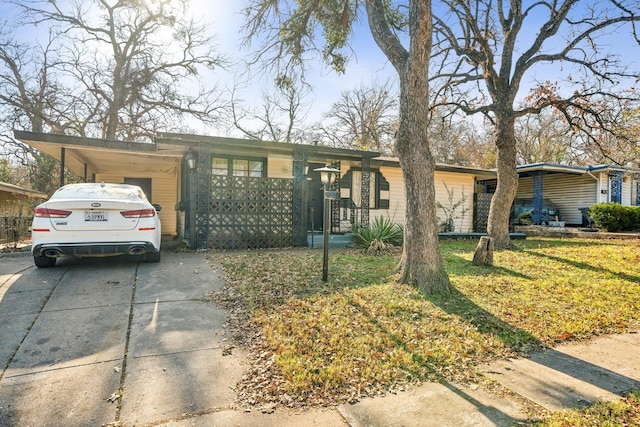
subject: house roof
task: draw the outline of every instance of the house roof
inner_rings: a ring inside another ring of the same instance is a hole
[[[520,165],[515,168],[521,177],[530,175],[535,172],[558,173],[583,175],[593,172],[607,172],[611,171],[632,172],[630,171],[637,172],[637,171],[613,165],[600,165],[580,166],[566,165],[547,163],[536,163],[534,164]]]
[[[295,149],[303,149],[308,161],[317,162],[328,162],[334,160],[349,160],[360,161],[364,158],[378,157],[379,153],[366,151],[345,149],[316,145],[306,145],[266,141],[184,134],[170,133],[158,133],[154,141],[150,143],[130,142],[14,130],[14,137],[19,140],[61,161],[64,151],[65,166],[80,176],[106,172],[113,173],[121,172],[125,174],[133,170],[142,171],[150,168],[167,170],[178,166],[186,152],[191,148],[197,150],[205,144],[212,153],[222,153],[226,155],[263,156],[270,154],[283,154],[292,155]]]
[[[471,174],[484,179],[496,178],[496,171],[491,169],[486,169],[446,164],[444,163],[437,163],[435,167],[435,171],[452,172]],[[399,160],[397,157],[380,156],[372,160],[372,165],[383,166],[400,167]]]
[[[35,198],[40,198],[45,199],[49,197],[46,194],[39,192],[27,189],[11,184],[4,182],[0,182],[0,191],[13,194],[24,195],[28,197]]]
[[[381,154],[377,152],[338,148],[321,145],[310,145],[248,139],[209,136],[174,133],[158,133],[155,140],[158,145],[173,144],[184,146],[207,144],[212,152],[222,152],[226,154],[232,154],[236,153],[246,155],[248,151],[257,156],[269,154],[285,154],[290,155],[296,150],[303,150],[309,160],[316,161],[323,159],[330,160],[337,160],[371,158],[377,157]]]

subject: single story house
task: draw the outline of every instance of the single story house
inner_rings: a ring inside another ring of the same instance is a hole
[[[341,171],[333,187],[339,199],[331,202],[331,233],[344,233],[354,226],[367,226],[371,218],[385,216],[400,224],[404,224],[405,200],[402,172],[397,159],[381,157],[375,152],[334,148],[321,145],[306,145],[184,134],[158,133],[153,143],[139,143],[20,131],[14,131],[15,138],[59,160],[61,164],[88,181],[133,183],[142,187],[150,200],[163,206],[160,216],[164,234],[183,237],[191,248],[246,249],[273,247],[307,246],[307,233],[322,229],[323,189],[317,169],[328,164]],[[495,171],[438,164],[435,172],[436,196],[440,206],[437,213],[443,223],[450,219],[456,231],[474,231],[482,228],[487,219],[489,195],[474,194],[479,182],[495,179]]]
[[[33,206],[39,202],[47,199],[47,195],[42,193],[30,190],[8,183],[0,182],[0,242],[15,241],[21,236],[25,236],[29,231]]]
[[[12,217],[31,216],[32,200],[47,200],[47,195],[46,194],[24,188],[11,184],[3,182],[0,182],[0,217]]]
[[[516,198],[532,200],[535,209],[532,216],[535,223],[540,223],[540,214],[543,200],[550,200],[560,211],[560,220],[571,226],[579,226],[586,225],[586,218],[583,214],[584,209],[598,203],[614,202],[626,205],[640,205],[640,170],[608,165],[574,166],[545,163],[537,163],[517,166],[519,181]],[[489,180],[481,183],[485,188],[478,190],[490,193],[495,186],[495,180]]]

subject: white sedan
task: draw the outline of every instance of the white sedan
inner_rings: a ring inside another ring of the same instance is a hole
[[[84,183],[65,185],[56,191],[49,200],[35,207],[32,225],[32,253],[35,265],[42,268],[53,267],[58,257],[70,256],[87,257],[98,257],[127,254],[132,255],[145,255],[148,262],[160,262],[161,226],[157,213],[162,207],[150,203],[141,188],[137,186],[124,184]]]

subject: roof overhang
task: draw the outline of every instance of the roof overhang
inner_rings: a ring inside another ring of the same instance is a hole
[[[334,160],[349,160],[360,161],[364,158],[371,158],[378,157],[380,153],[360,150],[344,149],[319,145],[310,145],[257,140],[184,134],[172,133],[157,133],[156,140],[157,146],[184,146],[199,149],[204,146],[214,154],[254,156],[259,157],[266,157],[270,155],[293,155],[294,151],[299,150],[303,151],[308,162],[326,162]]]
[[[472,175],[479,179],[495,179],[497,175],[495,170],[452,165],[441,163],[437,163],[435,167],[435,171],[446,172],[450,172],[468,174]],[[398,157],[390,157],[380,156],[372,160],[372,165],[379,166],[400,167],[400,163]]]
[[[553,173],[580,175],[588,174],[596,172],[611,172],[638,173],[636,171],[613,165],[602,165],[580,166],[576,166],[542,163],[538,163],[534,164],[522,165],[515,167],[520,177],[526,177],[538,172],[542,172],[546,174]]]
[[[121,173],[125,174],[132,171],[147,172],[169,169],[178,166],[188,147],[174,146],[161,146],[156,143],[145,143],[129,142],[32,132],[14,130],[14,138],[60,161],[64,158],[64,166],[80,176],[103,173]]]
[[[0,182],[0,191],[17,195],[21,195],[26,196],[32,198],[40,198],[45,199],[48,197],[46,194],[31,190],[25,189],[15,185],[3,182]]]

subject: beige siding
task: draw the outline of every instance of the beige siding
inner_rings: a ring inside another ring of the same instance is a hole
[[[161,222],[163,235],[177,235],[177,213],[175,209],[177,202],[177,196],[179,192],[178,175],[176,168],[171,168],[170,170],[161,172],[137,173],[134,171],[129,172],[125,175],[113,174],[109,174],[105,173],[96,175],[96,182],[102,182],[123,183],[125,177],[132,178],[151,178],[152,182],[152,198],[154,203],[160,204],[163,208],[159,214]]]
[[[267,161],[267,176],[270,178],[293,178],[293,161],[291,156],[286,156],[270,155]]]
[[[45,200],[35,199],[30,200],[27,196],[9,193],[9,192],[0,191],[0,217],[7,217],[11,218],[16,217],[30,217],[32,214],[32,207]]]
[[[582,222],[582,215],[578,208],[583,207],[588,207],[596,203],[599,192],[599,183],[590,175],[553,174],[544,176],[543,187],[544,198],[550,200],[559,208],[561,219],[568,224],[580,225]],[[530,177],[520,178],[517,197],[522,198],[533,198],[533,179]]]
[[[593,174],[598,178],[597,187],[596,203],[605,203],[609,201],[609,181],[608,174],[604,173]]]

